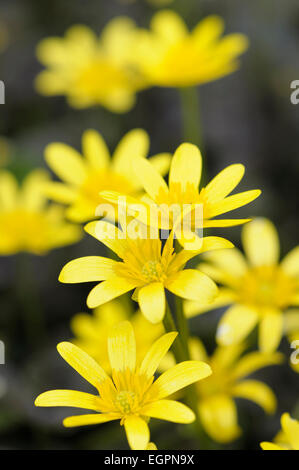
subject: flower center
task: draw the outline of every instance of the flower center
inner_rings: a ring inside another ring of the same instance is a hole
[[[117,395],[115,401],[115,406],[119,409],[121,413],[126,414],[130,413],[136,405],[136,395],[134,392],[130,391],[120,391]]]
[[[144,264],[141,271],[143,276],[145,277],[146,281],[152,282],[153,281],[160,281],[164,280],[166,276],[165,275],[163,268],[159,262],[158,261],[150,260]]]

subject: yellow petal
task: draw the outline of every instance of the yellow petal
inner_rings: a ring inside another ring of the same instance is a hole
[[[82,184],[87,175],[85,166],[82,158],[80,154],[75,150],[71,147],[65,144],[61,143],[52,143],[46,147],[45,152],[45,157],[47,162],[50,167],[56,174],[59,178],[66,182],[76,185]]]
[[[235,381],[236,380],[242,378],[249,375],[262,368],[268,366],[281,364],[284,359],[284,355],[278,352],[276,353],[264,353],[257,351],[244,355],[238,362],[231,371],[231,373]]]
[[[136,343],[133,329],[131,323],[125,321],[111,328],[108,337],[108,353],[111,367],[113,371],[125,371],[128,369],[134,371],[136,364]]]
[[[35,401],[35,406],[50,407],[56,406],[69,407],[73,407],[87,409],[96,411],[100,411],[99,402],[99,397],[88,393],[78,391],[66,390],[53,390],[42,393],[38,396]]]
[[[147,133],[142,129],[134,129],[125,135],[119,143],[114,153],[113,158],[113,168],[115,172],[127,176],[131,180],[132,176],[132,172],[133,168],[132,163],[135,157],[146,157],[149,149],[149,138]]]
[[[186,299],[191,300],[199,301],[204,303],[208,303],[213,301],[216,297],[218,292],[216,284],[207,276],[199,271],[192,269],[186,269],[175,274],[167,280],[165,284],[167,288],[176,295]]]
[[[179,402],[172,400],[159,400],[152,403],[143,407],[141,411],[142,415],[150,417],[168,421],[176,423],[192,423],[195,419],[195,414],[190,408],[183,404]]]
[[[208,211],[208,217],[214,217],[228,212],[234,210],[247,204],[251,202],[257,198],[261,194],[261,190],[251,190],[241,193],[235,194],[219,201],[212,204],[210,209]]]
[[[99,390],[100,386],[105,381],[110,379],[105,372],[100,366],[99,364],[80,348],[68,342],[62,342],[57,345],[57,349],[59,353],[66,362],[72,367],[84,378],[95,387]]]
[[[228,443],[238,438],[241,433],[241,430],[237,423],[237,410],[234,402],[228,395],[215,395],[200,401],[199,404],[199,415],[204,428],[209,435],[216,441],[222,443]]]
[[[201,253],[203,253],[212,250],[219,250],[230,249],[234,247],[234,246],[230,241],[225,239],[221,237],[211,236],[207,236],[209,237],[203,237],[202,240],[202,246],[200,252]]]
[[[184,302],[184,312],[187,318],[192,318],[196,316],[211,310],[219,308],[233,303],[234,299],[234,295],[230,290],[222,288],[218,288],[218,294],[214,301],[208,304],[200,302],[192,301],[188,301],[188,300]]]
[[[140,368],[140,374],[144,374],[149,377],[153,376],[157,369],[161,361],[168,351],[178,334],[177,332],[171,332],[164,335],[154,342],[154,343],[149,350],[142,362]]]
[[[237,384],[231,389],[231,393],[236,397],[246,399],[254,402],[264,409],[265,412],[271,414],[275,412],[276,406],[276,399],[274,394],[267,384],[254,380],[247,380],[241,382]]]
[[[146,450],[157,450],[157,446],[152,442],[148,442],[150,443],[148,444]]]
[[[59,281],[65,283],[76,283],[96,281],[101,281],[111,277],[115,275],[114,269],[117,264],[116,262],[108,258],[97,256],[88,256],[73,260],[65,265],[62,270],[59,276]]]
[[[283,315],[280,311],[272,309],[268,309],[264,311],[259,330],[259,347],[262,351],[267,352],[271,352],[277,349],[280,343],[283,332]]]
[[[15,178],[12,174],[7,171],[0,171],[0,207],[2,211],[2,209],[9,210],[14,208],[17,202],[18,186],[17,182]]]
[[[82,143],[83,153],[92,168],[101,170],[109,168],[110,160],[110,154],[107,146],[103,138],[99,133],[94,130],[88,130],[84,132],[82,139]]]
[[[299,450],[299,422],[291,418],[289,414],[285,412],[282,416],[281,420],[282,428],[285,434],[293,449],[294,450]]]
[[[167,174],[169,170],[172,156],[170,153],[162,153],[154,155],[150,158],[150,162],[156,170],[157,171],[163,176]]]
[[[243,228],[242,237],[244,249],[249,260],[252,265],[255,266],[274,265],[278,263],[279,257],[279,241],[277,232],[273,224],[269,220],[262,218],[257,218]]]
[[[201,154],[199,150],[196,146],[191,144],[186,143],[179,146],[174,155],[171,164],[170,172],[169,177],[169,184],[171,189],[175,190],[178,186],[182,191],[186,191],[191,186],[197,190],[199,185],[201,176],[202,168],[202,158]]]
[[[233,278],[239,278],[245,275],[248,268],[246,261],[242,253],[238,249],[234,248],[235,249],[224,250],[220,250],[216,252],[212,252],[205,255],[204,259],[212,263],[226,274]]]
[[[95,221],[87,224],[84,228],[85,231],[95,238],[100,241],[109,248],[113,251],[121,258],[126,253],[127,245],[123,234],[117,227],[110,223],[103,221]]]
[[[187,35],[188,31],[186,26],[182,19],[178,14],[173,11],[169,10],[164,10],[155,14],[152,19],[151,23],[151,27],[153,31],[157,34],[159,39],[168,44],[172,44],[183,39]]]
[[[289,275],[295,277],[299,277],[299,246],[297,246],[287,254],[281,263],[281,268]]]
[[[142,186],[152,199],[155,201],[159,195],[164,194],[168,194],[168,188],[166,183],[163,178],[148,160],[143,158],[138,157],[134,159],[134,166],[133,168],[136,176]]]
[[[214,219],[210,220],[204,220],[203,227],[203,228],[222,227],[228,227],[240,225],[245,224],[251,221],[251,219]]]
[[[225,346],[238,343],[242,341],[251,331],[255,326],[258,320],[258,314],[255,310],[243,305],[234,305],[227,310],[221,319],[218,326],[217,331],[216,337],[219,344]]]
[[[129,415],[131,416],[126,417],[124,424],[127,438],[131,449],[134,450],[145,450],[149,442],[150,435],[148,426],[146,422],[141,418],[137,416]]]
[[[72,188],[72,187],[62,183],[50,181],[43,184],[43,192],[48,198],[60,203],[69,204],[75,201],[77,194],[76,190]]]
[[[186,361],[176,365],[165,372],[155,381],[151,388],[151,394],[157,399],[164,398],[189,385],[205,378],[211,375],[212,371],[209,365],[200,361]]]
[[[284,332],[287,334],[293,334],[293,333],[297,334],[299,331],[299,309],[295,309],[291,310],[287,310],[284,314]]]
[[[276,450],[280,450],[278,451],[284,450],[283,448],[277,445],[270,442],[263,442],[259,444],[263,450],[269,450],[273,451]]]
[[[217,40],[224,30],[224,22],[222,18],[218,16],[214,15],[210,15],[202,20],[194,29],[192,32],[192,35],[200,47],[205,47],[211,44],[216,40]]]
[[[136,287],[136,282],[119,277],[115,277],[105,281],[104,281],[92,289],[88,296],[87,300],[87,304],[89,308],[93,308],[97,307],[122,295]]]
[[[44,207],[46,203],[46,199],[43,190],[43,186],[49,179],[48,173],[43,170],[34,170],[25,178],[22,189],[22,205],[26,207],[29,210],[40,210]]]
[[[243,176],[245,171],[245,167],[240,164],[234,164],[227,167],[219,173],[211,181],[205,188],[205,197],[210,203],[219,201],[226,197],[237,186],[241,180]]]
[[[163,284],[159,282],[153,282],[141,288],[138,293],[138,300],[142,314],[152,323],[157,323],[161,322],[164,316],[166,303],[165,297],[165,293]]]
[[[66,427],[73,427],[98,424],[104,423],[115,420],[120,419],[120,417],[115,414],[110,414],[106,413],[104,414],[91,414],[79,415],[68,417],[63,420],[63,425]]]

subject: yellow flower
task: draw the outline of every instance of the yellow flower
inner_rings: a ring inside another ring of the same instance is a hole
[[[230,443],[241,435],[242,431],[238,424],[237,409],[234,398],[241,398],[252,401],[264,409],[266,413],[273,414],[276,408],[276,399],[271,389],[265,384],[255,379],[245,378],[263,367],[279,364],[283,361],[284,356],[280,353],[264,353],[257,351],[242,355],[246,348],[246,344],[241,344],[229,346],[218,346],[213,354],[209,357],[202,342],[197,338],[191,338],[189,342],[191,359],[202,361],[209,364],[212,370],[212,375],[204,381],[197,384],[198,400],[198,411],[201,422],[207,434],[214,440],[221,443]],[[168,366],[173,363],[168,358],[168,362],[164,361]]]
[[[76,337],[71,341],[86,352],[97,361],[100,362],[106,372],[110,372],[110,366],[106,342],[110,328],[119,323],[126,320],[130,320],[135,334],[137,350],[137,361],[141,360],[149,348],[156,339],[163,334],[164,330],[162,324],[158,324],[154,325],[148,322],[140,312],[133,314],[128,306],[118,300],[114,300],[94,309],[92,316],[86,313],[79,313],[72,318],[71,327]]]
[[[206,262],[200,264],[198,268],[224,286],[219,290],[219,296],[215,304],[206,308],[195,304],[186,303],[186,314],[190,316],[197,313],[201,313],[212,308],[233,304],[225,313],[218,326],[217,337],[218,343],[224,345],[232,344],[242,341],[258,323],[259,325],[259,348],[264,351],[273,351],[278,347],[283,333],[284,325],[283,311],[290,306],[299,304],[299,246],[294,249],[279,263],[279,239],[276,229],[268,219],[258,218],[243,228],[242,236],[244,249],[248,259],[248,262],[238,249],[217,252],[205,255]]]
[[[119,190],[128,195],[137,195],[142,186],[132,176],[132,160],[135,155],[139,155],[144,158],[147,156],[149,147],[149,138],[146,132],[141,129],[134,129],[125,135],[119,143],[111,160],[109,151],[101,135],[93,130],[85,131],[82,138],[83,158],[74,148],[62,143],[53,143],[47,146],[45,152],[46,161],[52,170],[62,179],[64,183],[56,182],[48,182],[45,186],[46,195],[50,198],[69,206],[66,213],[69,219],[76,222],[83,222],[95,218],[97,209],[100,204],[108,204],[100,197],[99,193],[104,190]],[[164,174],[169,170],[170,154],[163,153],[150,158],[158,172]]]
[[[217,296],[217,289],[215,284],[209,277],[194,269],[184,269],[185,264],[198,253],[183,250],[179,253],[174,253],[173,246],[173,236],[170,236],[161,251],[161,239],[143,238],[140,232],[135,239],[129,238],[124,238],[124,233],[110,223],[103,221],[94,221],[86,225],[85,230],[117,254],[122,261],[116,261],[108,258],[97,256],[89,256],[76,259],[64,266],[59,277],[60,282],[67,283],[75,283],[97,281],[103,281],[92,289],[87,299],[88,308],[94,308],[134,289],[133,299],[137,301],[144,316],[153,323],[161,322],[166,310],[165,288],[176,295],[184,298],[206,303],[210,302]],[[232,247],[231,243],[218,237],[207,237],[203,239],[202,252],[212,249]]]
[[[37,51],[38,60],[48,68],[39,74],[36,80],[36,88],[42,95],[66,95],[69,104],[76,108],[84,108],[99,104],[114,112],[126,112],[132,108],[135,102],[135,91],[142,89],[145,85],[138,72],[132,63],[132,52],[136,34],[135,23],[128,18],[120,17],[110,21],[103,31],[100,40],[91,29],[83,25],[77,25],[70,28],[66,33],[64,38],[54,37],[42,40],[38,46]]]
[[[262,442],[260,445],[263,450],[299,450],[299,421],[292,419],[288,413],[284,413],[281,418],[281,425],[282,429],[274,439],[274,443],[268,442]]]
[[[152,18],[150,30],[141,31],[138,43],[137,57],[140,68],[149,82],[153,85],[168,87],[181,87],[198,85],[218,79],[235,71],[239,66],[238,58],[248,47],[248,41],[245,35],[239,34],[231,34],[221,38],[225,24],[219,16],[210,16],[198,23],[194,30],[190,33],[181,17],[173,11],[165,10],[157,13]]]
[[[0,255],[9,255],[24,251],[36,254],[41,255],[52,249],[77,242],[82,236],[81,230],[76,226],[65,222],[61,208],[55,205],[47,206],[45,197],[42,192],[42,186],[47,179],[47,174],[41,170],[35,170],[28,175],[24,181],[22,188],[18,188],[17,182],[13,175],[6,171],[0,171]]]
[[[169,177],[169,186],[148,160],[136,157],[133,166],[136,176],[147,193],[148,197],[138,201],[131,197],[125,198],[119,192],[111,191],[104,191],[100,194],[108,201],[118,204],[122,200],[126,203],[127,209],[144,223],[151,223],[155,209],[158,214],[157,218],[161,227],[166,229],[170,228],[179,229],[176,234],[180,242],[183,246],[190,243],[193,237],[188,236],[188,228],[181,230],[182,226],[178,222],[188,209],[193,221],[193,229],[216,227],[224,227],[242,224],[251,219],[215,219],[215,217],[245,205],[257,198],[261,194],[260,190],[247,191],[229,196],[242,179],[245,169],[242,164],[234,164],[227,167],[211,180],[209,184],[199,190],[202,168],[202,157],[200,151],[195,145],[184,142],[176,151],[172,159]],[[194,233],[193,249],[200,248],[203,239]],[[136,215],[135,206],[139,207],[143,203],[145,211],[139,210]],[[197,206],[202,209],[202,214],[196,215]],[[179,206],[180,211],[176,211]]]
[[[136,346],[133,328],[129,322],[124,322],[112,328],[108,337],[108,352],[112,373],[110,378],[101,366],[79,348],[72,344],[64,342],[59,344],[57,348],[61,356],[81,375],[97,389],[98,395],[68,390],[55,390],[46,392],[38,396],[35,402],[35,406],[63,406],[76,407],[91,410],[98,413],[67,417],[63,422],[64,426],[70,427],[102,423],[114,420],[120,420],[120,424],[124,426],[130,447],[134,450],[141,450],[146,449],[149,443],[149,428],[147,422],[150,417],[166,420],[177,423],[189,423],[195,420],[194,412],[184,404],[165,398],[181,389],[210,375],[212,369],[206,364],[199,361],[186,361],[178,364],[165,372],[154,382],[154,375],[160,362],[177,336],[176,331],[166,334],[159,338],[151,347],[140,364],[136,363]]]

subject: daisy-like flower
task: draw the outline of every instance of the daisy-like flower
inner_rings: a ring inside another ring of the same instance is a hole
[[[138,235],[135,239],[128,237],[124,239],[124,233],[112,224],[104,221],[95,221],[86,225],[85,230],[113,251],[122,261],[118,261],[98,256],[89,256],[76,259],[68,263],[60,273],[59,280],[64,283],[73,283],[97,281],[103,281],[92,289],[87,299],[88,308],[94,308],[134,289],[133,299],[138,301],[141,311],[146,318],[153,323],[157,323],[163,320],[166,308],[165,288],[179,297],[203,302],[211,302],[217,295],[216,285],[209,277],[194,269],[184,269],[185,263],[198,253],[185,250],[175,253],[173,247],[173,235],[170,236],[161,251],[162,244],[160,239],[143,238]],[[230,242],[217,237],[205,237],[202,244],[202,252],[212,249],[228,248],[232,246]]]
[[[15,177],[10,173],[4,170],[0,172],[0,255],[10,255],[24,251],[39,255],[44,254],[50,250],[77,242],[82,236],[82,232],[80,228],[72,224],[65,222],[63,211],[61,207],[56,205],[47,205],[47,201],[42,191],[42,186],[48,178],[48,174],[41,170],[32,171],[25,179],[21,188],[19,188]]]
[[[175,11],[163,10],[153,16],[150,30],[141,30],[137,44],[137,55],[140,68],[149,82],[153,85],[168,87],[182,87],[198,85],[218,79],[231,73],[238,69],[239,65],[238,57],[248,48],[248,38],[241,34],[231,34],[221,38],[225,26],[223,20],[217,16],[210,16],[199,22],[190,34],[182,18]]]
[[[299,299],[299,247],[294,248],[279,264],[279,239],[276,229],[269,220],[262,218],[257,218],[243,228],[242,236],[244,249],[248,262],[239,250],[235,249],[206,254],[205,261],[197,267],[223,286],[219,290],[219,296],[214,305],[204,307],[191,303],[184,305],[187,316],[206,311],[216,307],[232,304],[222,317],[217,330],[217,339],[220,345],[227,345],[241,342],[259,323],[259,348],[264,351],[273,351],[278,347],[284,330],[284,312],[288,307],[298,305]],[[295,311],[298,326],[298,316]]]
[[[121,302],[118,298],[95,309],[92,316],[86,313],[80,313],[75,315],[71,321],[71,328],[76,337],[71,341],[86,352],[98,362],[100,362],[106,372],[110,372],[110,365],[108,355],[106,339],[112,326],[126,320],[130,320],[135,334],[137,350],[137,361],[141,360],[154,341],[163,334],[164,329],[161,323],[154,325],[146,320],[140,311],[133,313],[128,302]]]
[[[106,207],[108,203],[100,197],[99,192],[106,190],[115,190],[120,191],[127,195],[136,195],[141,190],[141,186],[136,178],[132,178],[132,160],[135,155],[139,155],[144,158],[147,156],[149,148],[149,137],[143,129],[134,129],[125,135],[119,143],[112,158],[103,138],[100,134],[93,130],[87,130],[83,135],[82,142],[83,156],[70,146],[62,143],[52,143],[47,146],[45,152],[45,157],[48,164],[53,171],[64,182],[48,182],[45,186],[45,192],[48,197],[60,203],[69,205],[66,215],[70,220],[77,222],[84,222],[95,218],[98,207],[102,204]],[[170,154],[163,153],[150,158],[157,171],[166,174],[169,168]]]
[[[299,450],[299,421],[291,418],[289,413],[284,413],[281,418],[281,424],[282,430],[278,433],[273,442],[262,442],[260,445],[263,450]]]
[[[130,18],[119,17],[110,21],[104,29],[100,38],[89,28],[83,25],[77,25],[70,28],[66,33],[64,38],[54,37],[42,40],[37,47],[37,55],[40,62],[48,68],[41,72],[36,79],[36,87],[41,94],[50,96],[57,95],[66,95],[68,102],[72,107],[81,108],[97,105],[101,105],[114,112],[121,113],[126,112],[132,108],[135,102],[136,91],[145,87],[145,83],[132,61],[132,52],[136,38],[136,29],[135,24]]]
[[[108,353],[112,372],[111,377],[107,375],[103,368],[88,355],[75,345],[65,342],[59,344],[57,348],[61,356],[80,374],[97,389],[98,395],[69,390],[55,390],[46,392],[38,396],[35,402],[35,406],[63,406],[76,407],[94,411],[97,413],[68,417],[63,422],[64,426],[71,427],[102,423],[115,420],[120,420],[120,424],[124,426],[130,447],[134,450],[145,450],[149,443],[149,428],[147,423],[149,418],[156,418],[178,423],[189,423],[194,421],[195,416],[192,410],[185,405],[177,401],[167,399],[167,397],[187,386],[205,378],[212,374],[210,366],[200,361],[186,361],[178,364],[166,371],[154,381],[154,375],[160,362],[171,346],[177,335],[176,331],[166,334],[159,338],[151,347],[140,364],[136,362],[136,346],[133,328],[129,322],[124,322],[112,328],[108,337]]]
[[[284,356],[278,352],[272,353],[252,352],[242,355],[246,348],[246,344],[241,344],[223,347],[219,345],[209,358],[203,343],[197,338],[190,338],[189,343],[191,359],[203,361],[211,366],[213,374],[203,382],[198,382],[196,386],[198,395],[198,410],[200,420],[207,434],[215,441],[221,443],[229,443],[241,436],[242,430],[238,424],[238,414],[235,399],[240,398],[252,401],[262,408],[268,414],[274,413],[276,408],[276,398],[269,386],[259,380],[248,378],[253,373],[265,367],[282,363]],[[170,353],[164,361],[163,366],[170,366],[173,362]]]
[[[195,145],[184,143],[176,151],[171,162],[169,178],[169,186],[149,161],[136,157],[133,166],[137,178],[147,193],[147,197],[139,201],[131,197],[126,198],[118,192],[105,191],[100,194],[108,201],[120,204],[124,202],[128,211],[145,223],[150,224],[153,220],[157,220],[160,227],[166,229],[174,229],[178,239],[183,246],[188,244],[195,250],[201,246],[202,238],[196,235],[196,230],[213,227],[224,227],[242,224],[251,219],[216,219],[216,217],[245,205],[257,198],[260,194],[261,190],[253,190],[231,195],[230,194],[240,182],[244,174],[245,168],[240,164],[234,164],[227,167],[209,182],[206,187],[199,188],[202,170],[202,157],[200,151]],[[182,221],[186,213],[190,214],[191,227],[184,228]],[[197,208],[201,209],[199,215],[196,214]],[[142,203],[145,211],[139,209]],[[157,211],[157,217],[152,217]]]

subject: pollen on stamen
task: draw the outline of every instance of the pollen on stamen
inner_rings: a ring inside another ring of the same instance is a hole
[[[143,276],[144,276],[147,281],[160,281],[164,279],[165,274],[161,265],[158,261],[153,261],[151,260],[144,264],[141,271]]]
[[[133,409],[136,403],[136,395],[134,392],[130,391],[120,391],[117,395],[115,400],[115,404],[121,413],[126,414],[130,413]]]

